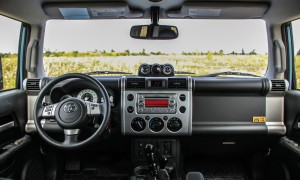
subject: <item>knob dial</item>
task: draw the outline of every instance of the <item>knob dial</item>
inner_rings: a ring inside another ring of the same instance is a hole
[[[182,127],[182,123],[180,119],[178,118],[174,118],[176,117],[172,118],[167,122],[167,127],[170,131],[175,132],[179,131]]]
[[[131,127],[134,131],[139,132],[143,131],[145,129],[146,125],[146,123],[144,119],[139,117],[135,118],[134,118],[131,123]]]
[[[150,66],[147,64],[143,64],[142,66],[141,64],[140,71],[141,73],[145,75],[148,75],[146,74],[150,73]]]
[[[149,123],[149,127],[152,131],[157,132],[161,131],[164,127],[164,123],[162,119],[157,117],[153,118],[152,118]]]
[[[154,64],[151,69],[152,73],[153,74],[157,75],[161,73],[161,69],[160,65],[156,64]]]
[[[173,69],[171,65],[166,65],[162,68],[164,69],[162,70],[165,75],[170,75],[173,71]]]

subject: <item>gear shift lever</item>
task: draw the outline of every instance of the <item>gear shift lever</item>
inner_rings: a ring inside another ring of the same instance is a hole
[[[144,147],[144,152],[146,156],[149,170],[151,176],[153,177],[157,177],[158,175],[158,171],[157,166],[154,160],[154,154],[153,145],[151,144],[146,144],[145,149]]]

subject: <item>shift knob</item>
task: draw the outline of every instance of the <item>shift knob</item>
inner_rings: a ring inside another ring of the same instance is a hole
[[[154,148],[152,144],[146,144],[144,148],[144,152],[147,159],[147,160],[149,171],[152,177],[157,177],[158,175],[158,171],[157,166],[154,159],[154,150],[153,150]]]
[[[165,168],[168,161],[168,160],[166,156],[163,155],[159,157],[158,162],[159,160],[159,165],[160,169],[164,169]]]
[[[149,153],[153,153],[153,149],[154,149],[152,144],[146,144],[144,150],[144,152],[148,154]]]

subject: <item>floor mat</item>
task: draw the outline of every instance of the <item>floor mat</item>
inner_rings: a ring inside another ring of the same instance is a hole
[[[247,173],[247,169],[244,162],[243,163],[241,159],[238,159],[230,157],[220,157],[218,158],[214,157],[208,158],[210,157],[207,157],[203,158],[189,158],[185,160],[185,169],[186,173],[189,172],[196,171],[200,172],[204,175],[205,179],[206,180],[249,180],[249,177]]]

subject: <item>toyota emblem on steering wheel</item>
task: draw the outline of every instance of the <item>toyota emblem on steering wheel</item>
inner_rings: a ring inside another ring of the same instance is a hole
[[[76,104],[72,103],[68,103],[64,105],[64,112],[69,113],[71,113],[77,111],[78,108],[77,108]]]

